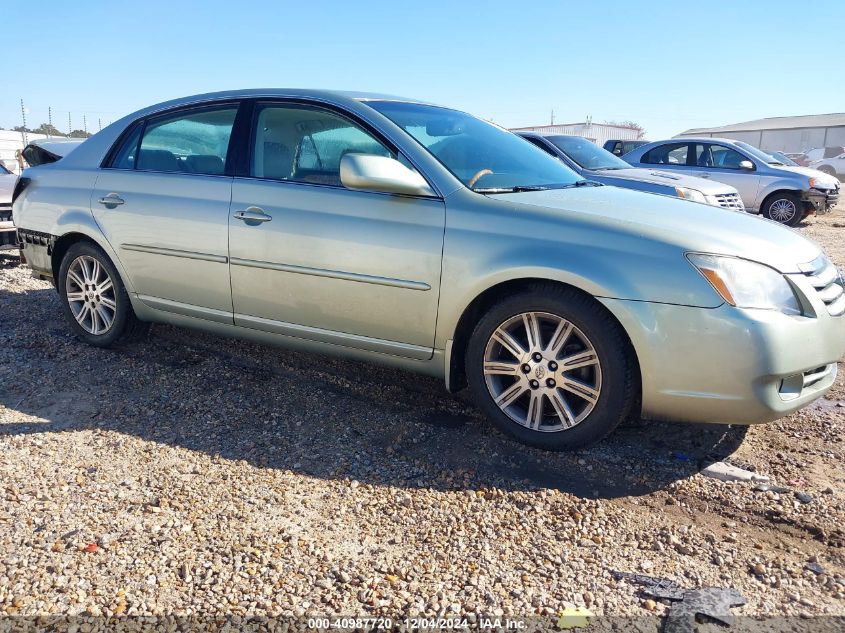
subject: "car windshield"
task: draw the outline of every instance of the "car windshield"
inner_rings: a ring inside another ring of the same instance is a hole
[[[775,152],[770,154],[776,163],[774,164],[780,164],[790,166],[798,166],[798,164],[790,158],[781,152]]]
[[[500,193],[575,186],[579,182],[584,182],[578,175],[558,160],[524,139],[498,126],[458,111],[436,106],[394,101],[368,101],[366,103],[402,128],[429,152],[466,186],[480,193]]]
[[[574,162],[584,169],[593,170],[605,170],[628,169],[631,165],[585,138],[566,136],[550,136],[546,138]]]
[[[753,146],[743,142],[736,142],[735,145],[741,148],[759,160],[767,164],[780,164],[780,161],[772,156]]]

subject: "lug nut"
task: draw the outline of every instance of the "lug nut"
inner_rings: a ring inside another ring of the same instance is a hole
[[[552,371],[556,371],[558,367],[557,363],[554,361],[550,361],[548,365],[549,369]]]
[[[523,364],[521,367],[522,372],[526,374],[530,373],[531,369],[530,365],[527,364]]]
[[[538,362],[542,360],[542,356],[539,352],[535,352],[532,356],[533,360],[536,362]]]
[[[546,380],[546,383],[547,387],[552,388],[554,388],[556,385],[555,379],[549,378]]]
[[[539,388],[539,382],[536,380],[531,380],[530,383],[529,383],[532,389],[536,389]]]

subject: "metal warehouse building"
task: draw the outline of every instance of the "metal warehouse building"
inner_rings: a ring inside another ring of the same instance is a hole
[[[745,142],[767,151],[800,152],[815,148],[838,146],[845,146],[845,113],[826,114],[767,118],[718,127],[690,129],[675,137],[694,136],[725,137]]]
[[[639,138],[640,130],[631,127],[604,123],[593,123],[589,120],[583,123],[557,124],[514,128],[509,129],[514,132],[534,132],[544,135],[568,135],[586,138],[602,146],[606,141],[612,139],[621,140],[635,140]]]

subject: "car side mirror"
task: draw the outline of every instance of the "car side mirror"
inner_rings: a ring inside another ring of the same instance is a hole
[[[753,162],[749,160],[743,160],[739,162],[739,168],[743,170],[753,171],[755,168]]]
[[[359,153],[350,153],[343,156],[340,162],[340,179],[344,187],[354,190],[410,195],[435,196],[434,192],[422,176],[404,165],[396,159],[389,157]]]

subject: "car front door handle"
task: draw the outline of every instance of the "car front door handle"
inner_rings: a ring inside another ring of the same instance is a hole
[[[98,202],[103,205],[107,208],[112,209],[116,207],[125,203],[125,202],[118,194],[114,193],[109,193],[108,195],[98,199]]]
[[[252,206],[244,210],[237,211],[233,214],[235,219],[241,220],[248,224],[256,224],[271,221],[272,217],[264,212],[261,208]]]

